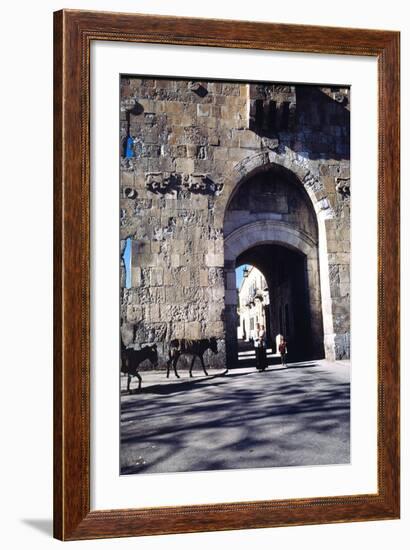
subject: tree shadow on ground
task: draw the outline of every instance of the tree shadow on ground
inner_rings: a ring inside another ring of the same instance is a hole
[[[210,384],[213,385],[215,380],[225,377],[229,379],[234,378],[248,376],[268,375],[277,373],[291,369],[300,369],[317,367],[321,366],[314,362],[305,362],[307,363],[290,364],[286,367],[281,367],[273,369],[267,368],[265,371],[261,372],[256,369],[253,371],[244,371],[238,367],[233,369],[227,369],[223,372],[208,376],[194,377],[183,380],[179,380],[175,378],[167,379],[156,384],[152,384],[148,386],[142,386],[140,390],[134,389],[129,393],[123,390],[120,392],[124,396],[130,395],[151,394],[166,395],[194,390],[199,385],[203,388]]]
[[[327,373],[315,370],[316,363],[309,363],[290,372],[286,369],[279,369],[262,373],[255,372],[231,373],[227,376],[219,376],[159,386],[150,391],[133,396],[121,405],[121,473],[194,471],[233,468],[266,467],[290,465],[347,463],[350,458],[350,383],[330,379]]]

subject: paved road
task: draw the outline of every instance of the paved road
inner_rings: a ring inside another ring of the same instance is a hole
[[[264,373],[251,368],[240,368],[227,372],[210,370],[208,378],[195,372],[195,377],[190,379],[187,371],[180,371],[181,377],[178,381],[173,375],[167,380],[163,371],[143,372],[143,391],[131,395],[121,394],[121,470],[123,474],[161,472],[196,471],[203,470],[349,463],[350,457],[350,362],[317,362],[292,363],[286,368],[271,365]],[[122,377],[122,389],[126,388],[126,378]]]

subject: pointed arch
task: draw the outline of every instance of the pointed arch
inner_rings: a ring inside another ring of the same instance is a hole
[[[269,242],[298,250],[304,254],[307,259],[311,313],[315,323],[322,328],[316,330],[315,339],[321,331],[321,345],[325,347],[327,359],[334,359],[334,334],[325,220],[335,216],[323,192],[322,184],[319,177],[315,176],[308,160],[290,151],[285,155],[275,151],[264,150],[248,157],[237,163],[226,179],[222,201],[218,204],[223,221],[226,290],[225,288],[226,317],[227,355],[229,355],[229,339],[235,336],[230,325],[234,326],[236,315],[235,305],[237,301],[236,289],[233,282],[236,258],[248,248]],[[225,218],[234,197],[242,185],[262,173],[278,175],[291,182],[304,194],[307,204],[313,213],[317,229],[316,235],[308,234],[290,223],[279,219],[261,219],[249,224],[249,219],[239,220],[237,224],[226,223]]]

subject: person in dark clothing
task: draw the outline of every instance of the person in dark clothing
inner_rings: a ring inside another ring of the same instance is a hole
[[[266,333],[264,325],[261,325],[259,333],[260,343],[261,341],[260,354],[260,360],[261,370],[264,371],[267,367],[266,346]]]
[[[256,368],[262,371],[266,369],[266,349],[265,342],[266,334],[264,328],[264,326],[257,323],[256,328],[256,332],[255,336],[254,343],[256,358]]]
[[[286,363],[287,347],[287,343],[284,337],[282,337],[279,346],[279,352],[281,356],[281,360],[282,366],[287,366]]]

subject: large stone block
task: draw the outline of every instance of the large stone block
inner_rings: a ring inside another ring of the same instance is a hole
[[[165,112],[168,114],[175,114],[179,116],[181,115],[184,110],[184,103],[177,101],[168,101],[170,102],[166,102],[166,107]]]
[[[219,284],[215,284],[210,290],[211,292],[212,300],[217,301],[223,301],[223,300],[226,296],[226,292],[224,286],[223,286],[220,281]],[[236,294],[236,289],[235,292]]]
[[[213,303],[208,306],[208,317],[209,321],[221,321],[222,315],[222,309],[223,309],[221,305],[217,303]]]
[[[159,254],[161,245],[162,244],[158,241],[151,241],[151,252],[154,254]]]
[[[226,161],[228,158],[228,151],[229,151],[228,147],[222,147],[220,146],[214,150],[214,161],[219,161],[217,160]]]
[[[223,338],[224,336],[224,323],[221,321],[212,321],[207,324],[206,332],[208,337]]]
[[[156,322],[160,321],[160,305],[158,304],[150,304],[149,309],[149,313],[147,314],[146,312],[146,320],[152,322]]]
[[[249,149],[261,149],[261,140],[259,136],[253,132],[248,130],[238,131],[239,143],[239,147]]]
[[[341,297],[343,297],[348,298],[350,295],[350,283],[348,282],[346,283],[340,283],[339,287],[340,289],[340,293]]]
[[[204,210],[208,208],[208,197],[205,195],[192,195],[190,199],[190,208],[191,208],[195,210]]]
[[[210,268],[209,271],[209,286],[213,287],[212,293],[215,289],[216,292],[223,296],[224,288],[224,271],[222,268],[218,267],[219,268]]]
[[[163,284],[163,268],[151,268],[150,273],[150,285],[155,287],[156,286],[162,286]]]
[[[218,127],[219,120],[217,117],[213,116],[209,116],[207,117],[203,117],[203,126],[210,129],[214,129]]]
[[[139,264],[140,264],[142,268],[147,267],[153,267],[157,266],[158,262],[158,258],[159,258],[157,254],[148,253],[144,253],[139,256]]]
[[[177,239],[174,239],[170,241],[170,245],[171,251],[173,254],[182,254],[184,253],[185,245],[185,241]]]
[[[142,320],[144,316],[144,310],[142,306],[134,304],[127,306],[127,320],[129,323],[133,323],[138,322]]]
[[[350,266],[348,265],[340,265],[339,268],[339,278],[341,283],[350,283]]]
[[[171,145],[179,145],[184,143],[183,139],[184,133],[184,128],[182,127],[177,126],[173,126],[168,137],[168,144]]]
[[[215,254],[223,255],[224,253],[224,240],[222,239],[216,239],[214,242],[214,248]]]
[[[208,275],[208,270],[206,269],[201,269],[199,273],[199,285],[202,287],[208,287],[209,282]]]
[[[329,259],[329,263],[335,264],[350,265],[350,253],[346,252],[337,252],[335,253],[329,253],[328,256]]]
[[[193,322],[189,322],[185,323],[185,337],[189,339],[200,339],[202,335],[201,332],[201,323],[197,321],[191,321]]]
[[[172,269],[164,268],[163,280],[163,284],[166,286],[169,286],[174,284],[174,280],[173,271]]]
[[[181,256],[178,254],[172,253],[170,257],[171,261],[171,267],[176,268],[181,266],[182,264]]]
[[[157,287],[152,287],[148,289],[149,293],[149,299],[150,303],[156,303],[161,304],[165,302],[165,295],[166,297],[165,287],[159,286]]]
[[[224,258],[223,254],[219,253],[219,254],[212,253],[208,253],[205,257],[205,262],[206,266],[211,267],[223,267],[224,263]]]
[[[171,341],[173,339],[181,339],[185,337],[185,323],[181,322],[173,322],[171,326],[170,337]]]
[[[160,317],[160,321],[167,322],[169,322],[173,320],[173,306],[172,306],[168,304],[161,304],[159,313]]]
[[[183,293],[183,289],[180,285],[179,280],[179,274],[177,278],[178,281],[177,286],[167,287],[165,288],[166,298],[166,303],[169,304],[186,304],[186,300]]]
[[[139,267],[132,267],[131,270],[131,285],[132,287],[136,287],[140,286],[142,281],[141,268]]]
[[[179,276],[179,284],[184,287],[189,287],[190,285],[191,278],[190,275],[190,270],[188,269],[184,269],[180,271]]]
[[[194,172],[195,168],[195,164],[193,159],[187,158],[177,158],[176,161],[176,168],[177,172],[185,174],[189,174]]]
[[[128,347],[130,346],[133,347],[134,341],[134,324],[126,321],[122,323],[120,331],[121,333],[121,338],[124,345]]]
[[[211,113],[211,105],[209,104],[198,104],[197,107],[197,116],[200,117],[209,117]]]

